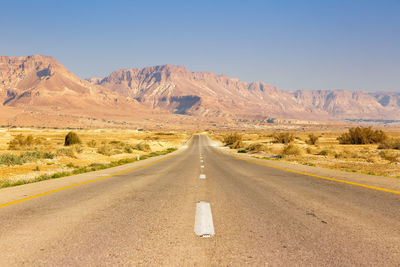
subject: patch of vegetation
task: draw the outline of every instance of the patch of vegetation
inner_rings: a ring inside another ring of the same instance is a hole
[[[232,134],[225,135],[223,138],[223,142],[225,146],[230,146],[230,147],[236,143],[236,147],[237,146],[242,143],[242,136],[240,134],[236,133],[230,133]]]
[[[130,158],[126,159],[122,159],[117,161],[113,161],[107,164],[93,163],[88,166],[76,168],[76,169],[70,172],[61,172],[55,173],[51,175],[45,175],[34,178],[35,179],[14,181],[8,180],[0,180],[0,188],[2,188],[21,185],[31,183],[52,179],[54,179],[88,172],[95,171],[131,163],[138,160],[135,158]],[[169,148],[166,150],[157,152],[153,152],[147,155],[142,155],[141,160],[156,156],[163,155],[167,155],[165,154],[171,153],[177,150],[177,148]]]
[[[112,148],[110,146],[106,145],[104,145],[100,146],[97,150],[97,153],[107,156],[111,156],[113,154],[112,152]]]
[[[238,153],[247,153],[249,151],[245,150],[238,150]]]
[[[34,152],[26,152],[19,155],[12,154],[6,153],[0,155],[0,164],[6,165],[9,166],[19,165],[39,159],[52,159],[54,158],[54,154],[50,152],[32,151]]]
[[[136,150],[147,152],[150,152],[151,150],[150,145],[144,142],[142,142],[137,144],[136,144],[134,148]]]
[[[320,136],[315,135],[312,133],[308,135],[308,139],[306,141],[307,144],[312,145],[316,145],[318,141],[319,137]]]
[[[381,130],[374,130],[370,127],[356,127],[354,128],[350,128],[348,133],[344,133],[337,138],[340,144],[372,144],[381,143],[388,139],[386,133]]]
[[[248,151],[258,152],[263,151],[265,150],[265,146],[263,144],[259,143],[254,143],[250,144],[247,148]]]
[[[392,163],[397,162],[398,162],[398,157],[400,156],[396,153],[388,151],[382,151],[378,154],[382,157],[380,158],[387,160]]]
[[[321,150],[317,155],[328,156],[333,153],[331,152],[333,151],[331,151],[327,149],[323,149],[325,150]]]
[[[275,143],[288,144],[293,141],[294,141],[294,136],[293,134],[288,132],[283,132],[285,133],[274,133],[273,136],[274,140],[273,142]]]
[[[35,138],[31,135],[27,135],[26,138],[24,135],[20,134],[16,136],[9,142],[8,150],[16,150],[27,147],[30,147],[34,145],[38,145],[42,143],[42,139],[40,138]]]
[[[65,156],[73,158],[76,158],[74,151],[71,149],[63,148],[56,150],[56,155],[59,156]]]
[[[65,138],[64,146],[70,146],[76,144],[81,144],[81,141],[79,137],[76,133],[71,131],[71,132],[68,133]]]
[[[98,143],[94,140],[89,140],[91,141],[87,142],[87,146],[93,148],[95,148],[97,144]]]
[[[400,150],[400,139],[388,139],[390,140],[383,141],[378,147],[378,149],[393,149]]]
[[[295,145],[290,143],[291,144],[288,144],[283,148],[282,153],[284,155],[300,155],[301,153],[301,152],[300,148]]]

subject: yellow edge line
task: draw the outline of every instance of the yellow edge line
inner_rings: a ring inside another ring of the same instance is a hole
[[[343,183],[357,186],[371,189],[381,191],[397,194],[400,194],[400,191],[397,191],[378,187],[361,184],[344,180],[343,180],[327,177],[322,176],[308,173],[289,169],[284,168],[267,164],[249,160],[238,157],[216,150],[219,153],[225,155],[244,161],[273,168],[289,172],[300,174],[317,178]]]
[[[164,158],[151,163],[147,164],[143,166],[127,170],[110,175],[94,179],[79,183],[52,190],[38,194],[20,199],[6,203],[2,204],[0,204],[0,208],[4,207],[18,203],[28,200],[36,198],[53,193],[71,188],[102,180],[112,177],[116,176],[130,172],[147,167],[166,160],[181,154],[185,152],[193,142],[193,138],[189,144],[187,148],[186,148],[182,151],[174,155],[168,156]]]

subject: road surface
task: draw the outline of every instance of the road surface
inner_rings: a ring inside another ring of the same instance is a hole
[[[191,144],[185,151],[165,160],[147,167],[11,204],[0,208],[0,266],[108,266],[157,265],[238,266],[249,265],[298,266],[347,266],[351,265],[400,266],[400,195],[284,171],[251,163],[225,155],[212,146],[207,136],[194,136]],[[17,189],[34,188],[45,182],[21,186]],[[53,180],[54,187],[63,181],[68,181],[69,177]]]

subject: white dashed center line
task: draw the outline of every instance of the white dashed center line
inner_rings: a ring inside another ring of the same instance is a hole
[[[202,179],[206,179],[206,175],[204,174],[200,174],[199,178]]]
[[[196,211],[195,220],[194,231],[198,236],[203,237],[210,237],[214,235],[215,234],[214,229],[212,216],[210,204],[207,202],[201,201],[197,203],[196,204]]]

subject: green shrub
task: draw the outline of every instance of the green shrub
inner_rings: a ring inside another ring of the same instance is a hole
[[[370,144],[381,143],[387,140],[387,135],[381,130],[374,130],[370,127],[357,127],[355,128],[350,128],[348,133],[344,133],[337,138],[340,144]]]
[[[306,140],[306,143],[310,145],[316,145],[318,141],[319,137],[320,136],[315,135],[311,133],[311,134],[308,135],[308,140]]]
[[[15,165],[19,165],[39,159],[52,159],[54,158],[54,154],[50,152],[32,151],[34,152],[26,152],[19,155],[16,155],[7,153],[3,154],[0,155],[0,164],[11,166]]]
[[[249,151],[245,150],[238,150],[238,153],[247,153]]]
[[[66,135],[65,140],[64,146],[68,146],[76,144],[80,144],[81,142],[80,138],[79,137],[76,133],[71,131],[72,132],[70,132]]]
[[[274,133],[273,135],[274,141],[272,142],[276,143],[287,144],[293,141],[294,139],[294,135],[291,133],[286,132],[284,133]]]
[[[391,139],[389,140],[383,141],[378,147],[378,149],[393,149],[400,150],[400,139]]]
[[[223,142],[225,146],[230,146],[236,143],[237,142],[241,142],[242,140],[242,136],[236,133],[231,133],[233,134],[229,134],[225,136],[224,137]]]
[[[301,150],[296,145],[292,144],[286,144],[282,151],[283,156],[284,155],[299,155],[301,154]]]

